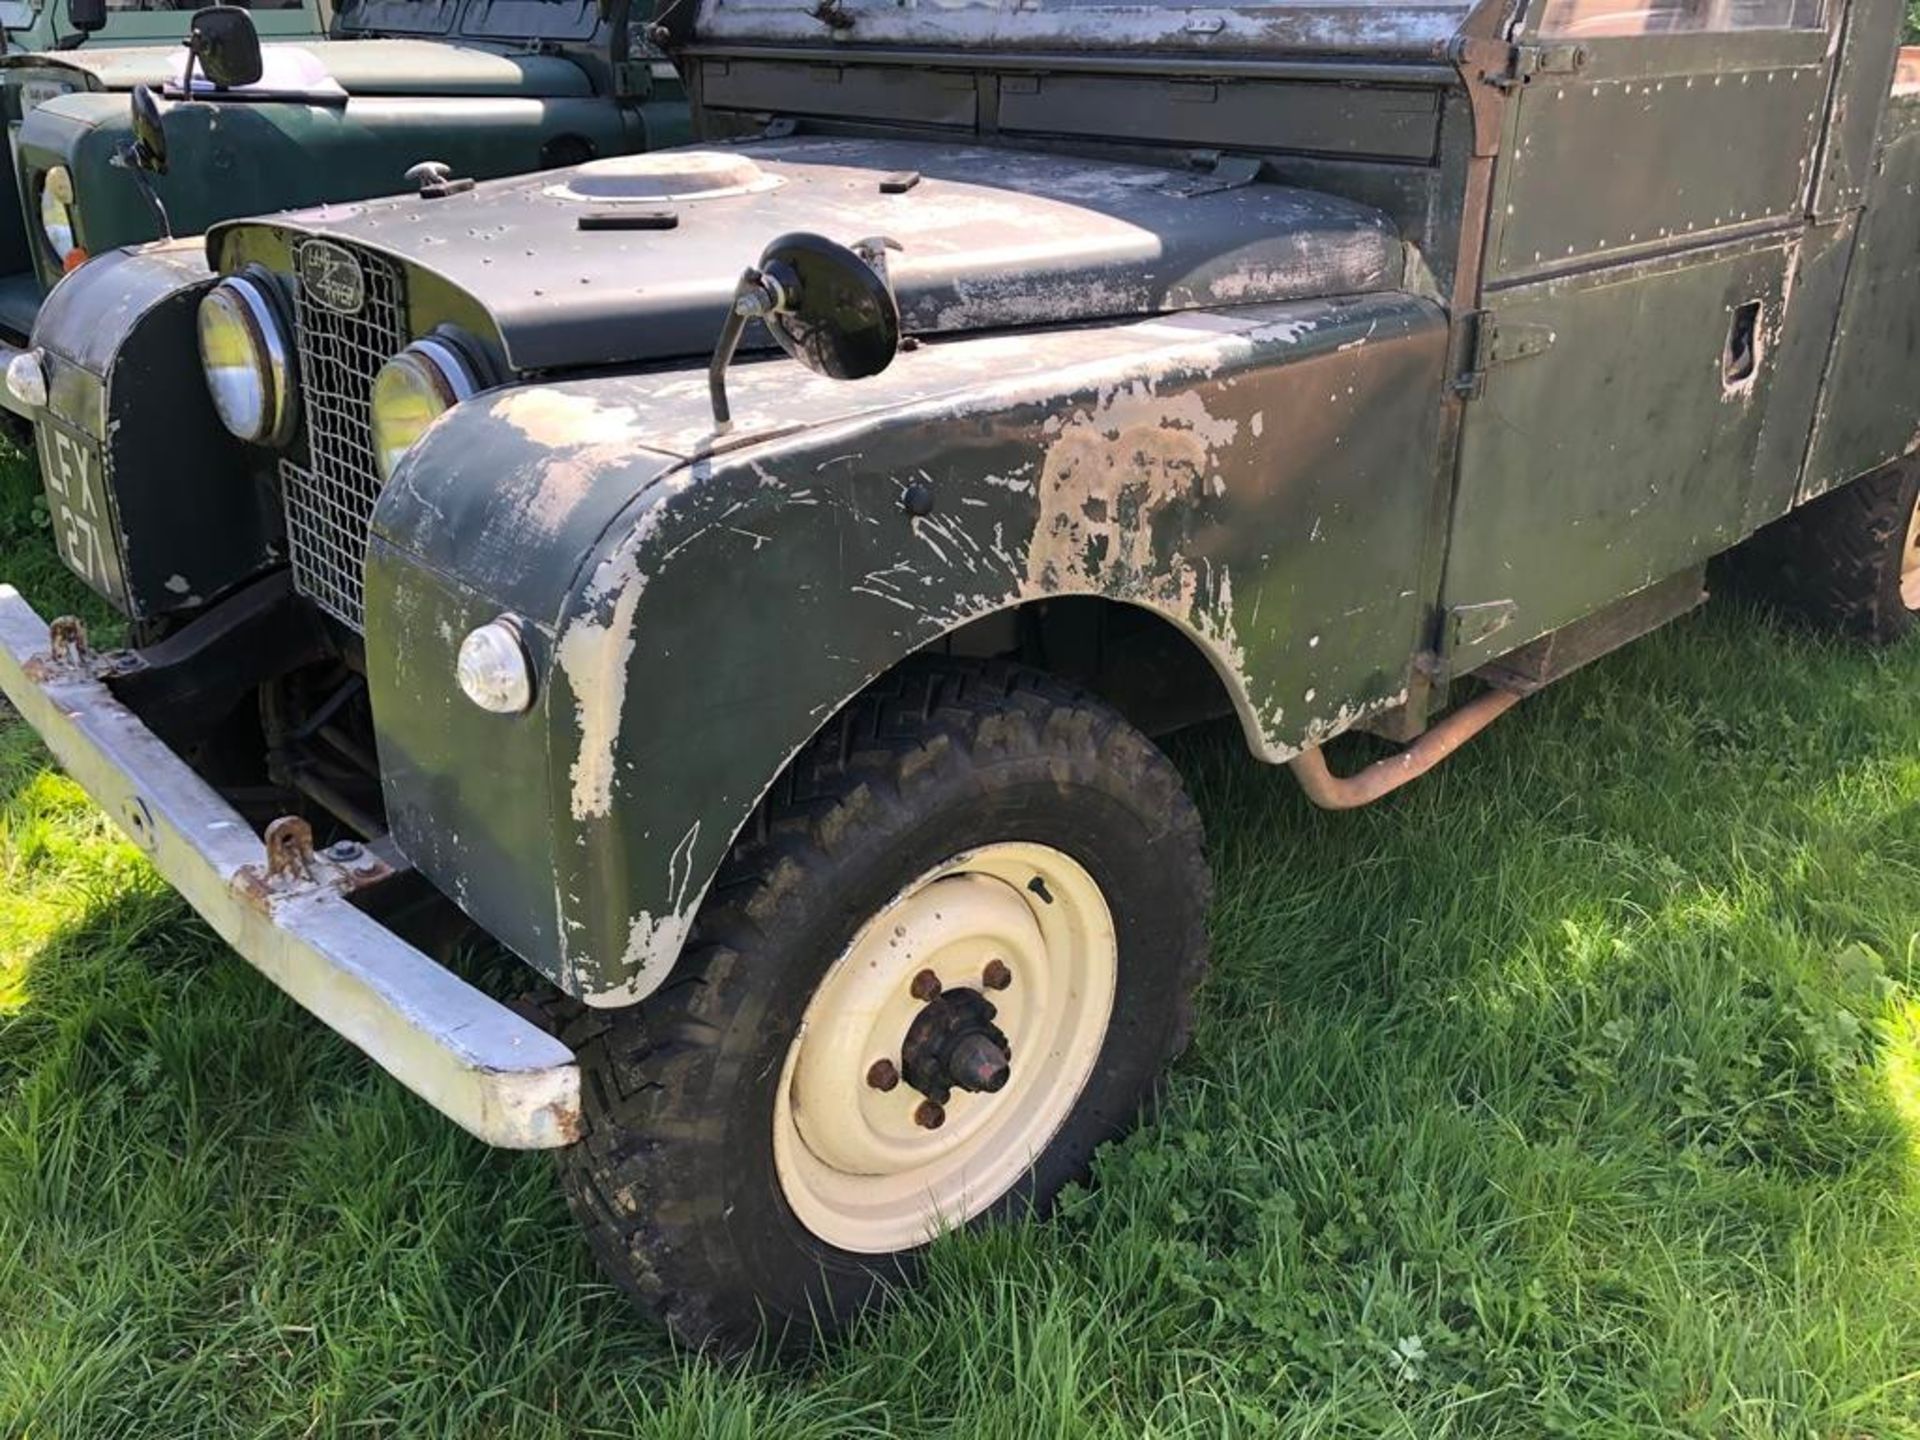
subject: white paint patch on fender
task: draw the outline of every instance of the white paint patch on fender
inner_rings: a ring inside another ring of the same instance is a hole
[[[680,957],[705,888],[690,897],[693,878],[692,857],[701,827],[697,820],[686,831],[670,856],[668,865],[672,910],[660,916],[644,911],[633,918],[621,963],[623,982],[609,990],[582,995],[583,1002],[591,1006],[609,1008],[631,1004],[653,991],[664,981]]]
[[[600,445],[639,444],[643,434],[640,416],[632,406],[603,404],[595,398],[552,387],[531,387],[506,396],[496,403],[496,412],[527,439],[539,445],[566,448]]]
[[[615,595],[610,620],[577,619],[568,627],[557,648],[557,659],[574,695],[580,747],[571,769],[571,814],[576,821],[607,817],[612,808],[616,750],[627,687],[627,671],[635,648],[634,621],[645,583],[631,546],[622,546],[600,566],[588,594],[595,603]]]

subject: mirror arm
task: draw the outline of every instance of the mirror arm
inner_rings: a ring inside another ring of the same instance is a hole
[[[711,361],[709,371],[709,387],[716,434],[725,434],[731,429],[731,411],[726,389],[725,377],[749,320],[762,317],[778,308],[778,298],[771,290],[758,268],[748,267],[739,281]]]
[[[129,172],[136,186],[155,219],[162,239],[173,239],[173,234],[166,209],[141,162],[136,141],[122,141],[112,156],[111,164]]]
[[[873,237],[853,250],[807,232],[794,232],[768,245],[758,266],[747,268],[737,283],[709,367],[709,387],[716,437],[731,430],[731,411],[725,376],[750,320],[764,320],[778,346],[817,373],[841,380],[865,379],[887,368],[901,347],[899,310],[885,265],[887,250],[901,247],[884,237]]]

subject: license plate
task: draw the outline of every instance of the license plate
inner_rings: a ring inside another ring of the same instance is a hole
[[[125,581],[105,483],[103,454],[92,438],[43,413],[38,423],[37,446],[56,545],[63,560],[88,585],[115,604],[125,604]]]

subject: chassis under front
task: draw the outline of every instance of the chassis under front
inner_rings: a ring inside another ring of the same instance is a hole
[[[350,901],[351,878],[323,862],[296,876],[269,862],[267,845],[226,801],[112,693],[97,660],[56,651],[48,626],[12,586],[0,584],[0,689],[67,770],[148,855],[157,870],[231,946],[284,991],[436,1108],[484,1142],[521,1150],[569,1145],[580,1134],[580,1078],[574,1056],[561,1042],[439,965]]]

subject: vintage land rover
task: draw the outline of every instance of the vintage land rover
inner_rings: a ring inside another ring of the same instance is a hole
[[[20,134],[25,120],[39,105],[85,89],[99,89],[108,82],[91,68],[103,53],[122,58],[144,49],[177,54],[190,26],[192,7],[157,7],[129,0],[0,0],[0,115],[8,134],[6,183],[0,185],[0,346],[0,370],[28,332],[45,287],[61,273],[61,256],[55,253],[44,269],[35,260],[42,246],[38,188],[24,190],[20,185]],[[236,0],[247,8],[260,34],[275,39],[317,39],[325,35],[328,24],[318,0]],[[146,61],[163,70],[173,62],[170,58]],[[144,229],[124,237],[128,240],[147,238]],[[17,410],[0,393],[0,405]]]
[[[196,236],[221,218],[408,191],[407,171],[419,162],[442,161],[449,179],[497,177],[682,142],[688,137],[686,99],[670,65],[628,24],[629,0],[344,0],[327,28],[311,0],[256,4],[248,13],[266,44],[262,76],[235,89],[181,88],[191,8],[93,0],[91,22],[71,0],[0,0],[0,18],[11,9],[55,27],[89,23],[66,38],[86,45],[0,55],[0,106],[9,130],[11,175],[0,189],[0,372],[24,346],[45,294],[64,273],[90,256],[172,232]],[[129,96],[143,84],[160,95],[173,157],[164,174],[142,175]],[[29,415],[9,391],[0,390],[0,406]],[[198,264],[200,245],[182,250],[182,264]]]
[[[1152,735],[1219,714],[1325,807],[1366,804],[1429,768],[1524,695],[1700,602],[1706,564],[1731,551],[1786,603],[1879,642],[1908,631],[1919,603],[1920,88],[1900,69],[1897,0],[1545,0],[1410,4],[699,0],[663,16],[706,145],[442,193],[222,225],[207,240],[217,284],[181,276],[164,251],[98,259],[55,290],[35,332],[47,368],[42,450],[98,455],[107,356],[138,348],[158,404],[120,464],[46,468],[76,570],[144,625],[145,644],[109,654],[0,589],[0,689],[214,927],[268,976],[452,1119],[495,1145],[555,1148],[573,1205],[607,1271],[692,1342],[790,1332],[843,1316],[905,1273],[938,1230],[1041,1209],[1137,1111],[1189,1034],[1210,892],[1198,818]],[[431,958],[409,909],[441,895],[555,987],[539,1024]],[[169,448],[189,371],[234,444],[220,456]],[[1356,771],[1327,746],[1356,728],[1404,747]]]

